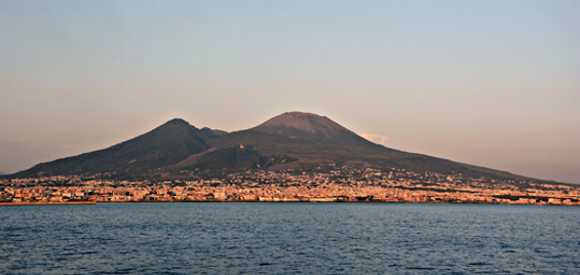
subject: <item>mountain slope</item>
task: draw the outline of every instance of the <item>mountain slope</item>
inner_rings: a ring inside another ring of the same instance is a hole
[[[205,140],[216,138],[228,134],[228,132],[216,129],[213,129],[206,127],[203,128],[199,130],[199,135]]]
[[[204,151],[209,148],[198,129],[190,125],[182,119],[173,119],[149,132],[135,138],[105,149],[36,165],[28,170],[17,173],[12,177],[25,177],[41,175],[62,175],[103,173],[108,172],[118,174],[132,174],[145,173],[152,169],[160,168],[177,162],[191,155]]]
[[[250,169],[309,169],[313,167],[341,165],[354,167],[397,168],[418,172],[436,172],[444,174],[461,174],[472,177],[484,177],[496,179],[523,179],[523,177],[506,172],[461,163],[445,159],[419,154],[404,152],[373,143],[326,117],[309,113],[292,112],[279,115],[253,128],[230,133],[208,128],[197,129],[181,119],[174,119],[151,131],[138,137],[102,150],[39,164],[28,170],[11,175],[10,177],[27,177],[43,175],[74,175],[109,173],[118,177],[129,176],[145,177],[149,175],[162,173],[168,175],[182,171],[218,170],[223,171]]]
[[[308,113],[290,112],[273,118],[256,127],[222,136],[209,142],[215,148],[226,148],[242,144],[251,146],[264,155],[284,155],[299,160],[293,164],[297,167],[317,166],[321,163],[333,162],[355,166],[385,168],[398,168],[421,172],[460,173],[475,177],[483,176],[501,179],[512,179],[521,177],[506,172],[465,164],[425,155],[405,152],[385,147],[371,142],[326,117]]]

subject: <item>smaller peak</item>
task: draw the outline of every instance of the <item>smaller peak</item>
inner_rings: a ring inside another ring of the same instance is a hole
[[[178,125],[182,124],[180,125],[186,124],[184,125],[189,125],[189,123],[185,120],[181,118],[174,118],[170,120],[165,123],[165,124],[169,125],[170,124]]]
[[[198,130],[203,137],[208,138],[214,138],[222,136],[228,134],[228,132],[222,130],[214,129],[208,127],[204,127]]]
[[[185,120],[180,118],[174,118],[166,122],[157,128],[163,129],[170,128],[175,128],[175,127],[179,128],[194,127]]]

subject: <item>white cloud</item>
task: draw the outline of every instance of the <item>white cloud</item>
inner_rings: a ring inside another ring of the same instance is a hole
[[[378,134],[372,133],[361,133],[361,136],[366,139],[375,143],[383,145],[387,145],[389,141],[389,138],[386,136]]]

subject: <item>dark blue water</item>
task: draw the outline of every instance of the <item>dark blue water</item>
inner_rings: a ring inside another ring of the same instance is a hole
[[[309,274],[428,273],[555,273],[580,274],[580,208],[517,206],[368,204],[324,204],[179,203],[175,204],[106,204],[94,206],[41,206],[0,208],[0,274],[89,274],[181,274],[202,273],[213,274],[304,273]]]

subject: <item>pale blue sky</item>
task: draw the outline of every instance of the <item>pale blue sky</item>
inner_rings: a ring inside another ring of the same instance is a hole
[[[180,1],[44,1],[0,0],[0,171],[10,172],[28,167],[38,162],[100,148],[144,132],[172,117],[182,117],[195,125],[234,130],[250,127],[278,113],[294,109],[324,114],[356,131],[376,138],[389,146],[497,168],[532,176],[580,183],[580,1]]]

